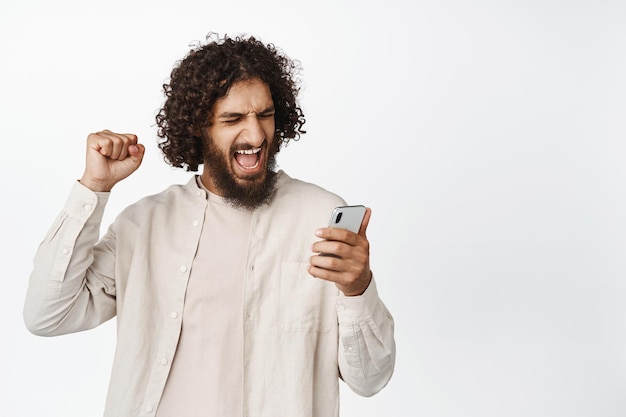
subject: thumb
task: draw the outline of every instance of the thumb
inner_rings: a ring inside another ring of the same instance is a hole
[[[364,215],[358,234],[364,237],[366,237],[366,230],[368,226],[371,215],[371,210],[368,206]]]
[[[145,153],[145,146],[142,144],[133,144],[128,147],[129,155],[130,159],[138,166],[141,164],[143,157]]]

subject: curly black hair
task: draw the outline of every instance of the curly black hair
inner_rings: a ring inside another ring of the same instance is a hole
[[[225,96],[233,84],[237,82],[258,78],[269,86],[275,109],[275,138],[278,150],[291,140],[298,140],[305,131],[301,128],[305,122],[304,114],[296,102],[299,86],[297,74],[300,70],[298,63],[290,59],[272,44],[264,44],[252,36],[231,38],[226,35],[222,38],[211,33],[207,38],[208,43],[196,47],[190,51],[186,57],[175,66],[171,74],[170,83],[162,85],[167,100],[156,116],[159,140],[158,146],[163,152],[165,161],[175,167],[184,168],[188,171],[198,171],[198,165],[203,164],[206,147],[201,132],[210,125],[213,107],[217,100]]]

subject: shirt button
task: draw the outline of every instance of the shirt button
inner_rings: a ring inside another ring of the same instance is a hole
[[[67,248],[64,248],[62,251],[63,254],[66,255],[70,252],[69,251]]]
[[[163,358],[160,360],[160,364],[162,365],[166,365],[168,362],[167,358]]]
[[[172,319],[176,319],[178,317],[178,313],[176,312],[172,312],[170,316],[171,316]]]
[[[89,204],[85,204],[83,207],[85,211],[90,211],[92,208],[93,207]]]
[[[152,406],[148,406],[147,408],[146,406],[146,412],[150,413],[153,412],[153,408]]]
[[[185,266],[181,266],[180,268],[180,272],[184,273],[185,272],[187,271],[187,267]]]
[[[193,224],[194,227],[198,227],[200,223],[199,222],[198,220],[194,220],[192,224]]]
[[[337,309],[340,311],[345,311],[346,309],[345,305],[341,304],[337,306]]]

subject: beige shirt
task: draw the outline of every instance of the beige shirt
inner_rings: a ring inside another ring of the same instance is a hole
[[[243,321],[242,315],[244,266],[247,256],[252,217],[252,211],[234,208],[218,196],[205,189],[209,196],[197,253],[193,261],[185,297],[181,334],[168,379],[156,413],[157,417],[176,417],[241,416],[243,400]]]
[[[207,204],[206,192],[198,187],[194,178],[188,184],[171,186],[162,193],[142,199],[122,212],[99,242],[97,238],[108,193],[94,193],[76,183],[67,202],[36,253],[24,310],[25,325],[35,334],[51,336],[88,329],[116,316],[118,337],[105,413],[106,417],[154,416],[161,400],[180,338],[186,293],[193,263],[197,253]],[[253,211],[243,277],[241,315],[243,322],[241,415],[245,417],[307,416],[316,417],[337,417],[339,408],[338,383],[340,377],[359,395],[373,395],[386,385],[393,371],[395,360],[393,319],[380,299],[374,280],[362,296],[345,298],[332,283],[311,277],[306,271],[315,229],[326,225],[332,208],[345,203],[340,198],[314,185],[295,180],[280,171],[273,203]]]

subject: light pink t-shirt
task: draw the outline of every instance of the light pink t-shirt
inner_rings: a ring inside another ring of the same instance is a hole
[[[243,392],[242,376],[243,372],[243,321],[242,312],[244,271],[251,225],[252,211],[234,208],[217,195],[209,192],[204,224],[196,256],[193,262],[184,305],[182,331],[172,366],[156,415],[160,417],[185,417],[234,416],[242,414]]]

